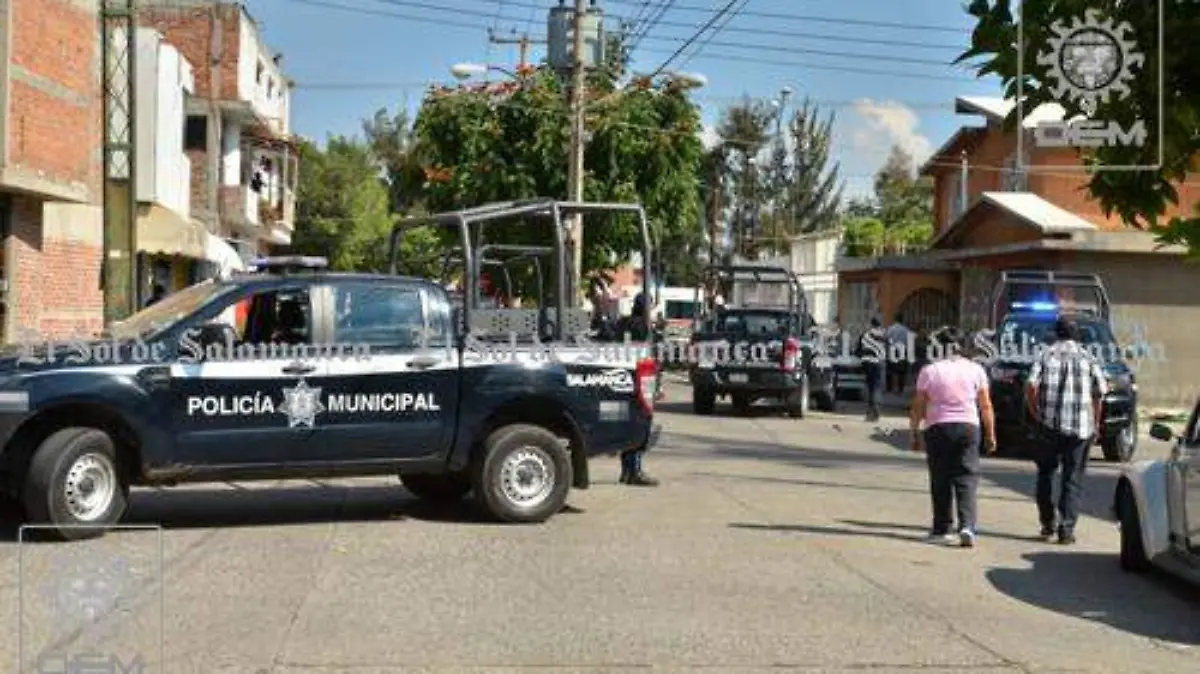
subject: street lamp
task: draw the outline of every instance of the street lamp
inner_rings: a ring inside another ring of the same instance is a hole
[[[450,71],[453,76],[460,81],[464,81],[475,76],[483,76],[490,72],[499,72],[515,79],[519,79],[519,75],[505,68],[498,66],[473,63],[459,63],[451,66]]]

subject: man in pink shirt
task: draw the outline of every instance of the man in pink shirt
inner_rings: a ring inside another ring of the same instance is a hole
[[[947,328],[937,336],[930,362],[919,374],[910,416],[913,451],[925,451],[929,468],[933,516],[930,539],[957,542],[964,547],[974,547],[976,538],[977,491],[979,478],[981,425],[988,455],[995,451],[995,425],[986,372],[980,364],[963,356],[961,335],[956,328]],[[958,524],[957,535],[952,530],[952,503],[956,505]],[[922,421],[925,427],[923,437],[921,431]]]

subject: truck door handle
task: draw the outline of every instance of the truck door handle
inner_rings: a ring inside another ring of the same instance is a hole
[[[138,372],[137,377],[145,388],[150,389],[162,389],[168,387],[171,379],[169,367],[163,366],[154,366],[144,368]]]
[[[296,375],[301,375],[308,374],[316,370],[315,366],[301,362],[294,362],[285,366],[282,370],[283,374]]]
[[[441,363],[442,359],[432,356],[415,356],[408,362],[407,367],[414,369],[429,369]]]

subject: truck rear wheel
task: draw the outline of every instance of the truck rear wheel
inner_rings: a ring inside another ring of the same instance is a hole
[[[1101,444],[1103,455],[1106,461],[1124,463],[1130,461],[1136,448],[1138,430],[1136,420],[1132,420],[1130,425],[1107,438],[1103,439]]]
[[[461,499],[471,491],[471,483],[467,476],[455,473],[447,474],[401,474],[400,479],[405,489],[420,499],[433,502],[453,502]]]
[[[63,540],[81,540],[102,536],[106,528],[118,524],[127,509],[128,490],[119,467],[116,449],[111,437],[105,432],[96,428],[73,427],[59,430],[48,436],[35,451],[26,474],[22,497],[25,512],[30,524],[51,526],[50,534]]]
[[[472,478],[475,494],[488,514],[500,521],[518,523],[537,523],[545,521],[564,507],[573,476],[569,451],[552,432],[542,427],[526,424],[513,424],[496,430],[485,441],[483,453],[477,459]]]

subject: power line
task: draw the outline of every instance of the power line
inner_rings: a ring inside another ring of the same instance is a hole
[[[970,31],[966,29],[940,25],[888,22],[843,18],[839,17],[817,16],[777,12],[747,11],[742,14],[747,17],[754,17],[778,20],[791,20],[824,23],[830,23],[909,30],[920,30],[950,33],[961,35]],[[712,8],[697,5],[678,5],[676,11],[685,12],[710,13]],[[618,4],[631,5],[631,0],[608,0]]]
[[[895,40],[855,36],[851,37],[823,34],[798,32],[794,30],[774,28],[763,26],[727,26],[720,29],[723,33],[740,33],[757,36],[766,35],[794,38],[849,42],[860,44],[875,44],[885,46],[894,46],[918,49],[937,49],[954,50],[960,52],[966,48],[963,44],[931,43],[927,40],[916,41],[912,40]],[[658,26],[694,30],[694,24],[682,21],[660,20]],[[541,8],[538,4],[515,2],[507,0],[506,5],[512,7],[527,7],[533,9]],[[854,20],[846,20],[835,17],[823,17],[823,23],[835,23]],[[754,16],[753,12],[740,10],[736,13],[741,16]],[[970,31],[956,29],[952,31],[961,36]],[[606,16],[620,20],[621,16],[606,13]],[[856,22],[848,25],[858,26],[861,24]],[[683,8],[676,6],[677,12]],[[943,30],[936,27],[929,27],[932,29]],[[388,0],[375,0],[385,2]]]
[[[669,9],[675,4],[676,0],[664,0],[659,6],[658,13],[648,20],[638,36],[634,38],[628,52],[632,54],[650,32],[658,23]]]
[[[839,51],[732,41],[714,41],[715,32],[709,34],[704,46],[713,46],[754,51],[823,56],[839,58],[906,63],[919,65],[952,66],[953,61],[883,54],[874,54],[846,51]],[[470,15],[493,20],[491,13],[463,11],[419,0],[374,0],[383,4]],[[314,4],[350,12],[361,12],[377,16],[388,16],[387,12],[354,5],[338,5],[322,0],[291,0],[305,4]],[[652,41],[676,43],[682,38],[665,36],[650,36],[644,38]],[[859,41],[855,43],[870,44],[890,44],[896,41]],[[809,36],[815,39],[834,40],[838,38],[829,36]],[[467,27],[461,22],[446,22],[457,27]],[[397,15],[397,18],[414,19],[411,15]],[[703,29],[711,27],[715,20],[711,19]],[[691,35],[689,45],[697,39],[695,35]],[[735,12],[726,16],[726,21],[733,18]],[[630,47],[630,52],[639,44],[640,40]],[[689,60],[696,57],[698,48]],[[423,21],[432,22],[427,16]],[[510,20],[520,20],[506,17]]]
[[[725,29],[730,21],[736,14],[744,9],[748,0],[743,0],[742,4],[732,14],[728,14],[722,22],[713,30],[709,34],[702,43],[695,48],[684,60],[679,66],[680,69],[684,68],[689,63],[702,51],[711,43],[714,37]]]
[[[896,71],[760,58],[745,55],[708,53],[700,58],[768,65],[803,68],[866,75],[964,82],[976,82],[976,78]],[[379,9],[333,3],[325,0],[289,0],[292,2],[352,13],[429,23],[445,27],[452,27],[484,31],[486,26],[449,19],[443,20]],[[873,60],[889,60],[930,65],[946,66],[951,64],[927,59],[911,59],[881,55],[859,54],[847,52],[829,52],[822,50],[809,50],[789,49],[787,53],[811,53],[818,55]],[[443,7],[415,0],[376,0],[392,5],[417,7],[445,11],[453,11]],[[769,47],[773,49],[788,49],[772,45],[757,46],[734,43],[720,43],[728,47],[750,49]],[[643,49],[644,53],[675,54],[667,50]]]

